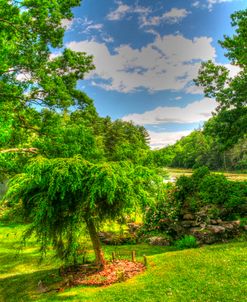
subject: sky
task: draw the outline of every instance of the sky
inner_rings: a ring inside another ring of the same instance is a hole
[[[217,64],[225,65],[229,69],[232,76],[237,74],[238,68],[230,65],[224,55],[224,50],[219,46],[218,41],[223,39],[223,34],[232,35],[234,31],[230,24],[230,15],[235,11],[247,8],[247,0],[84,0],[79,7],[73,9],[74,16],[73,20],[63,20],[63,24],[66,29],[64,41],[66,47],[76,51],[81,51],[93,55],[96,69],[78,83],[78,88],[86,92],[92,98],[100,116],[110,116],[113,120],[120,119],[127,121],[132,121],[136,124],[145,126],[150,136],[150,144],[152,148],[160,148],[173,143],[180,138],[201,127],[205,121],[210,118],[217,105],[215,100],[204,97],[202,90],[193,84],[193,80],[197,75],[201,62],[211,60]]]

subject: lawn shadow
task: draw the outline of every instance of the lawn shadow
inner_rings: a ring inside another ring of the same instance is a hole
[[[59,277],[57,269],[48,269],[46,270],[42,270],[30,273],[18,274],[4,278],[0,278],[0,302],[15,302],[26,301],[24,302],[32,301],[36,301],[39,297],[44,299],[45,302],[45,297],[40,297],[43,295],[47,295],[46,293],[42,293],[38,285],[40,281],[46,286],[49,290],[55,288],[57,282],[62,281],[61,277]]]

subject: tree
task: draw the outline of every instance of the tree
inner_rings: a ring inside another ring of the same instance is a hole
[[[0,9],[0,109],[1,113],[0,126],[3,130],[1,137],[0,163],[2,170],[12,176],[6,198],[11,205],[19,203],[21,211],[29,225],[26,237],[34,233],[41,246],[41,251],[45,252],[49,244],[53,245],[59,257],[68,260],[76,256],[79,235],[82,223],[86,224],[94,248],[97,264],[103,266],[105,262],[96,229],[98,225],[107,218],[116,218],[133,209],[153,200],[161,180],[151,171],[146,168],[133,164],[135,153],[141,158],[141,150],[147,150],[145,128],[135,126],[130,123],[99,118],[93,105],[93,101],[84,93],[76,89],[77,81],[83,79],[85,74],[94,68],[92,57],[80,52],[74,52],[68,49],[61,50],[64,30],[62,26],[63,19],[72,17],[71,8],[79,4],[79,0],[35,0],[11,1],[3,0]],[[52,55],[51,48],[58,52],[57,56]],[[9,165],[9,158],[13,159]],[[107,162],[112,159],[116,162]]]
[[[113,219],[131,211],[134,208],[142,206],[153,201],[162,181],[154,172],[140,166],[136,166],[132,164],[124,162],[113,162],[93,164],[78,156],[66,158],[61,158],[49,159],[41,157],[36,158],[31,164],[27,166],[24,173],[15,176],[11,181],[9,190],[6,197],[13,202],[17,202],[22,201],[22,206],[24,210],[24,216],[32,221],[26,236],[29,236],[34,232],[41,245],[41,249],[44,253],[51,241],[57,252],[57,255],[64,259],[69,259],[70,255],[75,255],[78,247],[77,236],[83,222],[86,224],[93,246],[96,258],[96,262],[100,267],[104,266],[105,261],[96,229],[96,225],[109,218]]]
[[[195,81],[196,84],[203,87],[206,96],[211,97],[215,97],[219,104],[218,109],[224,109],[245,107],[247,103],[246,98],[247,92],[246,88],[247,74],[247,70],[246,49],[247,45],[246,38],[247,10],[239,11],[231,15],[232,23],[231,21],[232,26],[236,28],[235,33],[232,37],[224,36],[224,40],[219,42],[222,47],[226,49],[225,55],[230,61],[233,66],[239,67],[239,73],[234,77],[229,77],[229,70],[224,66],[216,65],[211,61],[202,63],[197,79]]]
[[[13,123],[20,127],[37,133],[38,129],[34,125],[39,111],[33,109],[49,108],[53,110],[63,110],[72,106],[78,106],[82,108],[93,103],[83,92],[76,89],[77,80],[84,78],[85,73],[93,69],[92,57],[80,52],[74,52],[68,49],[60,50],[63,45],[63,40],[64,28],[62,24],[63,20],[72,18],[71,7],[81,4],[79,0],[55,0],[49,1],[35,0],[13,1],[2,0],[0,8],[0,95],[0,101],[7,104],[7,111],[12,117]],[[51,57],[51,48],[58,49],[59,55],[55,57]]]
[[[130,160],[135,163],[144,163],[149,149],[148,142],[148,134],[145,128],[141,126],[137,126],[130,122],[118,120],[112,122],[109,117],[102,120],[102,130],[103,140],[106,157],[110,160],[115,161],[126,160]]]

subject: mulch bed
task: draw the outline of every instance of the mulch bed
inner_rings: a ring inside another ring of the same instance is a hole
[[[73,282],[72,280],[73,285],[85,285],[104,286],[123,281],[136,275],[144,271],[146,267],[141,263],[124,260],[116,260],[107,264],[106,264],[103,270],[95,272],[88,272],[84,271],[75,272],[73,275]]]

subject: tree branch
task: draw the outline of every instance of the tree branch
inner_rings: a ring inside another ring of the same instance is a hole
[[[9,148],[11,149],[0,150],[0,154],[3,153],[20,153],[18,152],[30,153],[37,154],[39,149],[35,148]]]

